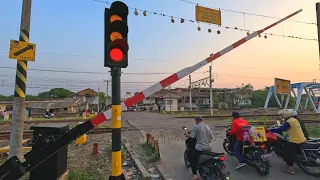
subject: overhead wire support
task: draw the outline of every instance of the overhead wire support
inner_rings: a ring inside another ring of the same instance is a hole
[[[197,23],[198,25],[197,29],[199,30],[197,31],[201,31],[200,24],[210,24],[205,22],[201,22],[186,18],[174,16],[173,15],[163,14],[162,12],[150,11],[137,8],[129,7],[128,8],[133,10],[136,12],[134,13],[137,17],[138,13],[138,11],[143,12],[144,16],[146,16],[146,13],[163,16],[163,17],[167,17],[171,18],[171,22],[173,23],[176,21],[173,19],[179,19],[181,23],[188,21],[192,23]],[[291,38],[294,39],[304,40],[315,41],[319,41],[315,38],[309,38],[301,37],[290,35],[284,36],[283,34],[281,35],[273,33],[265,33],[265,37],[266,39],[266,35],[281,37]],[[268,18],[279,19],[281,18],[270,16],[262,15],[251,13],[237,11],[225,9],[216,8],[214,9],[219,9],[219,10],[231,12],[258,16]],[[247,33],[251,33],[254,32],[253,30],[237,28],[237,27],[226,26],[218,25],[218,29],[217,33],[220,34],[221,32],[219,28],[219,27],[223,27],[227,29],[241,31],[247,31]],[[291,20],[289,21],[307,24],[311,24],[318,25],[315,23],[311,23],[299,21]],[[97,0],[93,0],[93,1],[103,3],[110,4],[112,4],[106,1]],[[193,4],[198,4],[193,2],[181,0],[181,1],[186,2]],[[203,6],[209,8],[211,8],[207,6]]]

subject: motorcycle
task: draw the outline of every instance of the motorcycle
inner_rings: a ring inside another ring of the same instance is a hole
[[[258,173],[264,176],[268,175],[271,167],[270,160],[272,156],[273,155],[268,152],[264,143],[256,143],[252,146],[251,143],[245,142],[243,144],[243,154],[246,160],[246,164],[255,169]],[[230,130],[227,130],[226,135],[226,139],[224,139],[223,146],[224,149],[229,155],[234,156],[233,151],[236,140],[236,136],[232,136],[227,132]]]
[[[198,167],[198,171],[200,175],[203,180],[230,180],[230,176],[229,178],[230,173],[227,171],[226,166],[224,163],[225,158],[224,153],[217,153],[209,151],[205,151],[199,156]],[[191,152],[195,149],[196,143],[196,139],[191,138],[187,138],[185,142],[185,146],[186,148],[184,154],[184,162],[186,167],[189,168],[190,166],[190,160],[189,162],[190,157],[189,156],[193,153]],[[187,129],[184,125],[183,129],[187,131]]]
[[[302,144],[300,148],[300,152],[296,154],[295,160],[295,164],[302,170],[309,175],[316,177],[320,177],[320,146],[319,139],[308,139],[306,143]],[[270,131],[268,131],[267,134],[268,141],[266,145],[268,150],[270,153],[274,151],[279,157],[283,157],[284,153],[285,153],[284,148],[284,144],[289,142],[288,138],[281,134],[273,133]],[[310,168],[315,168],[319,171],[317,172],[312,172]]]
[[[46,115],[45,113],[44,117],[45,119],[49,119],[54,117],[54,114],[52,112],[50,115]]]

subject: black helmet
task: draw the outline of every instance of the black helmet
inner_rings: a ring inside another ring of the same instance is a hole
[[[237,112],[232,112],[232,117],[235,119],[240,117],[240,114]]]
[[[196,119],[194,120],[198,121],[202,121],[203,120],[201,116],[198,116],[194,118]]]

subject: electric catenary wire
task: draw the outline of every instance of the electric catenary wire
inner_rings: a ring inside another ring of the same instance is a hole
[[[235,13],[242,14],[246,14],[248,15],[261,17],[266,18],[276,19],[280,19],[282,18],[266,15],[264,15],[252,13],[239,11],[226,9],[222,8],[216,8],[205,5],[200,4],[195,2],[184,0],[178,0],[180,1],[195,5],[197,5],[213,9],[219,9],[223,11]],[[316,23],[308,22],[293,20],[287,20],[287,21],[299,23],[311,25],[317,25]]]
[[[183,22],[187,21],[191,23],[196,23],[198,24],[197,31],[201,31],[200,23],[201,24],[209,24],[209,27],[208,32],[211,33],[212,31],[210,27],[211,23],[199,22],[186,18],[174,16],[172,15],[168,15],[161,12],[152,11],[140,9],[138,8],[128,7],[129,9],[134,10],[134,13],[137,17],[139,14],[139,12],[142,12],[143,16],[147,16],[147,14],[150,14],[162,16],[171,18],[171,22],[175,24],[175,19],[180,20],[180,23],[185,23]],[[311,38],[301,37],[297,36],[271,33],[264,33],[264,38],[267,39],[267,35],[279,37],[296,39],[303,40],[314,41],[318,41],[317,39]],[[255,32],[255,31],[244,28],[246,29],[235,27],[219,25],[217,25],[217,34],[221,34],[221,32],[219,27],[222,27],[226,29],[241,31],[246,31],[248,35],[249,32],[250,33]],[[220,10],[237,13],[240,13],[248,15],[257,16],[266,18],[281,19],[276,17],[270,16],[262,15],[250,13],[237,11],[225,9],[220,9]],[[316,25],[316,23],[311,23],[300,21],[290,20],[293,22]],[[94,0],[91,0],[100,3],[111,4],[109,1]],[[180,0],[191,4],[196,4],[198,3],[193,3],[195,2]],[[260,34],[259,37],[261,37]],[[220,8],[215,8],[218,9]]]

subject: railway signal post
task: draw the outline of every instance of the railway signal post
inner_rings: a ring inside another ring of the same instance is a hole
[[[111,71],[112,81],[112,174],[109,178],[109,180],[125,180],[124,176],[122,172],[121,151],[121,95],[120,84],[121,68],[126,68],[128,65],[128,54],[127,56],[128,46],[127,40],[128,30],[127,20],[128,12],[128,6],[122,2],[116,1],[111,4],[110,9],[106,8],[105,11],[105,36],[104,59],[104,67],[110,67]]]

